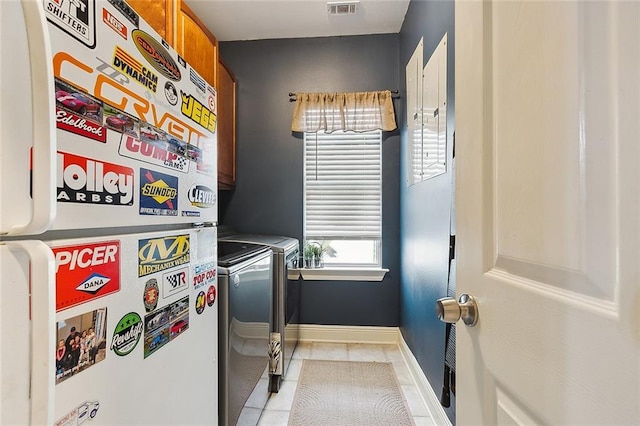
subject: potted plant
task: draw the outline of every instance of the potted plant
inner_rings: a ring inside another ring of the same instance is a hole
[[[304,250],[305,268],[320,268],[324,266],[324,262],[323,258],[325,254],[334,257],[335,255],[335,251],[328,243],[324,242],[320,243],[316,241],[309,241],[304,245]]]

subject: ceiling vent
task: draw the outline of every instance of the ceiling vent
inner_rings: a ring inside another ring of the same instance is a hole
[[[340,15],[355,14],[357,10],[357,6],[360,1],[351,1],[329,2],[327,4],[328,15]]]

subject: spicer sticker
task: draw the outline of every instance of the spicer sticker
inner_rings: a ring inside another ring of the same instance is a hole
[[[129,135],[122,135],[119,151],[119,155],[138,160],[165,168],[171,170],[183,173],[188,173],[190,161],[187,158],[167,149],[170,145],[168,141],[159,140],[157,141],[143,141]]]
[[[138,245],[138,257],[139,265],[138,276],[140,277],[190,263],[190,236],[186,234],[184,235],[171,236],[156,238],[139,240]]]
[[[194,266],[193,289],[199,289],[209,284],[216,284],[216,271],[217,269],[215,260],[214,261]]]
[[[176,81],[182,80],[180,70],[168,51],[150,35],[139,29],[132,31],[132,38],[138,50],[153,67],[165,77],[171,80]]]
[[[191,204],[192,205],[199,208],[211,208],[216,206],[216,191],[204,185],[200,185],[194,184],[190,188],[188,192],[188,199]]]
[[[120,290],[120,241],[107,241],[91,244],[86,244],[52,248],[56,262],[56,311],[60,311],[118,291]]]
[[[47,19],[64,31],[90,48],[95,48],[95,0],[44,0],[44,7]]]
[[[146,282],[144,291],[143,300],[146,312],[150,312],[154,310],[157,306],[158,301],[159,297],[159,287],[156,279],[151,279]]]
[[[189,273],[189,269],[190,268],[186,267],[163,274],[163,298],[167,298],[184,290],[188,289]]]
[[[176,177],[157,172],[142,168],[140,171],[140,208],[139,213],[143,215],[178,216],[178,178]]]
[[[133,205],[134,172],[131,168],[62,152],[57,152],[57,182],[57,201],[64,202],[94,204],[127,205]]]
[[[119,356],[125,356],[132,352],[135,349],[142,334],[144,326],[140,316],[135,312],[130,312],[121,319],[116,326],[114,332],[111,345],[111,349]]]

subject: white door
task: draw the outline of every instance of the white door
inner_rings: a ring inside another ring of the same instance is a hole
[[[458,268],[458,296],[465,292],[477,297],[480,322],[473,328],[457,323],[457,424],[640,424],[640,2],[456,2],[456,116]]]

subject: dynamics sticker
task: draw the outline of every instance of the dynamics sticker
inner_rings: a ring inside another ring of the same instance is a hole
[[[188,233],[183,235],[171,236],[139,240],[138,245],[139,246],[138,255],[139,268],[138,275],[140,277],[172,268],[186,264],[190,262],[190,237]]]
[[[116,45],[112,62],[114,67],[137,82],[142,86],[154,93],[157,91],[158,80],[158,76],[150,70],[142,65],[142,64],[122,48]],[[132,37],[135,32],[140,30],[133,30]]]
[[[111,345],[111,349],[119,356],[125,356],[132,352],[135,349],[142,334],[144,325],[139,315],[135,312],[131,312],[122,317],[121,319],[115,327]]]
[[[143,215],[178,216],[178,178],[176,177],[142,168],[140,170],[140,208],[139,213]]]
[[[120,291],[120,241],[107,241],[91,244],[86,244],[52,248],[56,262],[56,312]]]
[[[134,172],[132,168],[105,162],[58,151],[57,156],[56,178],[57,188],[57,202],[64,202],[94,204],[127,205],[133,205],[134,181]]]

